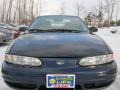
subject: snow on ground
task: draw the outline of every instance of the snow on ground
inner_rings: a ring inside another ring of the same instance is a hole
[[[117,78],[115,82],[112,86],[105,90],[120,90],[120,27],[115,28],[117,27],[113,28],[115,27],[110,27],[112,28],[107,29],[109,28],[98,29],[100,30],[95,34],[99,35],[103,40],[104,38],[104,40],[112,49],[114,53],[116,62],[117,62],[118,68],[118,73]],[[119,31],[115,34],[112,34],[110,31],[112,30],[116,30]]]
[[[0,46],[0,70],[2,66],[2,60],[3,62],[5,52],[7,48],[7,46]],[[3,80],[2,78],[1,71],[0,74],[0,90],[13,90],[11,89],[7,86],[6,85]]]
[[[120,90],[120,27],[110,27],[112,28],[107,29],[109,28],[105,28],[99,29],[99,31],[95,34],[99,35],[102,39],[104,39],[107,44],[111,47],[114,52],[116,63],[117,61],[118,69],[118,75],[116,81],[108,88],[104,90]],[[0,68],[2,66],[2,62],[4,58],[4,54],[7,48],[7,46],[0,46]],[[4,84],[6,83],[4,83],[0,72],[0,86],[1,84],[0,90],[13,90],[11,89]],[[110,31],[112,30],[116,30],[119,31],[115,34],[112,34]]]

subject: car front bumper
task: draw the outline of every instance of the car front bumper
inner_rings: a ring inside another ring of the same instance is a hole
[[[4,62],[2,68],[3,77],[5,82],[10,86],[15,88],[24,89],[33,89],[38,90],[40,88],[45,87],[46,83],[46,75],[49,74],[75,74],[76,76],[76,88],[87,89],[95,89],[104,88],[110,85],[115,80],[117,73],[117,66],[115,62],[110,63],[106,65],[102,65],[95,67],[78,67],[62,69],[64,68],[53,69],[51,68],[46,68],[38,67],[40,68],[34,67],[23,67],[11,64]]]

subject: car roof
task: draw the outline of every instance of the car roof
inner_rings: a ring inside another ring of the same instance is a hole
[[[43,16],[38,16],[38,18],[41,17],[74,17],[81,18],[79,16],[67,15],[41,15]]]

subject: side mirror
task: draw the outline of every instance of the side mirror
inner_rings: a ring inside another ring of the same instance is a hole
[[[29,28],[27,27],[20,27],[19,30],[20,32],[24,32]]]
[[[91,33],[93,32],[97,32],[98,30],[98,28],[96,27],[90,27],[89,29]]]

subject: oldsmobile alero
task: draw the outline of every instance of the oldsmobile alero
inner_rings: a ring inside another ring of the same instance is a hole
[[[75,16],[54,15],[51,15],[47,16],[41,16],[36,18],[27,30],[24,35],[23,35],[14,41],[8,48],[5,55],[5,59],[2,66],[2,73],[5,83],[11,87],[12,87],[20,89],[33,89],[37,90],[41,88],[58,88],[56,89],[63,88],[75,88],[87,90],[88,89],[97,89],[105,88],[111,85],[115,80],[117,73],[117,67],[111,48],[98,36],[93,33],[97,31],[97,28],[94,27],[88,28],[85,24],[79,17]]]

